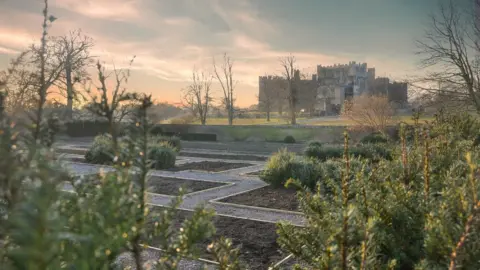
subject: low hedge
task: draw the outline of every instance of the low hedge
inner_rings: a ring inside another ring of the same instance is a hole
[[[65,131],[67,136],[74,137],[91,137],[96,136],[110,132],[109,127],[109,123],[106,121],[96,121],[72,121],[64,123],[66,127]],[[124,123],[117,123],[117,130],[119,136],[124,136],[126,129]]]
[[[168,169],[175,166],[177,151],[175,147],[171,142],[177,140],[174,138],[158,138],[158,141],[153,142],[149,147],[148,155],[147,156],[151,163],[153,169]],[[107,135],[100,135],[95,138],[93,143],[86,153],[85,156],[85,160],[90,163],[97,164],[110,165],[114,163],[114,157],[113,144],[111,138]],[[120,142],[120,154],[118,158],[118,162],[126,162],[129,155],[128,145],[124,142]],[[177,142],[180,142],[179,138]]]
[[[151,162],[153,170],[154,169],[160,170],[173,168],[175,166],[176,158],[176,149],[167,144],[156,144],[158,145],[151,146],[148,153],[148,158]]]
[[[181,138],[186,141],[213,141],[211,142],[217,141],[217,136],[216,134],[200,133],[188,133],[184,134],[180,134]]]
[[[158,136],[153,138],[154,144],[167,144],[171,146],[176,152],[180,152],[181,148],[181,139],[176,136]]]
[[[284,138],[283,142],[288,144],[292,144],[297,142],[296,141],[294,137],[290,135],[288,135]]]
[[[264,170],[260,176],[261,179],[275,187],[281,187],[291,178],[298,180],[305,186],[313,189],[320,178],[321,179],[323,173],[320,164],[311,159],[305,159],[285,150],[281,150],[269,159]]]
[[[377,132],[375,132],[363,137],[360,141],[361,143],[366,144],[377,144],[386,143],[388,142],[388,138],[382,134]]]
[[[375,144],[365,144],[361,145],[349,147],[349,155],[356,157],[369,159],[375,161],[381,158],[389,160],[391,159],[391,151],[383,146]],[[324,147],[316,145],[308,145],[304,151],[304,155],[310,158],[314,158],[321,161],[325,161],[329,159],[342,158],[344,153],[344,149],[343,146],[328,146]]]
[[[96,164],[111,165],[114,161],[114,156],[113,143],[111,137],[107,135],[100,135],[95,137],[94,141],[90,147],[87,151],[84,157],[87,162]],[[126,161],[128,156],[126,151],[128,151],[127,146],[125,142],[119,142],[120,155],[118,158],[118,162]]]

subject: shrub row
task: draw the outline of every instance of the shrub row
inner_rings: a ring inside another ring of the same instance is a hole
[[[289,152],[286,150],[281,150],[269,159],[264,170],[260,176],[261,179],[275,187],[283,186],[287,180],[291,178],[299,180],[306,186],[311,188],[314,187],[318,180],[323,175],[318,163],[310,159],[305,159],[297,156],[293,153]]]
[[[168,169],[175,166],[176,156],[180,149],[180,140],[177,138],[160,137],[155,139],[149,147],[148,157],[154,169]],[[109,165],[114,163],[114,156],[113,143],[111,139],[108,135],[100,135],[95,138],[93,143],[86,153],[85,156],[85,160],[90,163]],[[125,142],[120,142],[119,148],[120,149],[120,154],[118,158],[118,162],[127,162],[129,157],[128,148]]]
[[[349,155],[360,158],[366,158],[375,161],[379,159],[391,159],[391,151],[382,145],[378,144],[368,143],[370,144],[362,144],[355,146],[349,147]],[[313,158],[323,161],[330,159],[339,158],[343,157],[344,151],[343,146],[322,146],[321,143],[313,142],[308,145],[304,151],[304,154],[306,157]]]
[[[71,137],[88,137],[95,136],[109,132],[109,123],[106,121],[74,121],[66,123],[66,134]]]

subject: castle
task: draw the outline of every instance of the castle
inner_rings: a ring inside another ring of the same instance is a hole
[[[311,115],[332,115],[340,113],[340,109],[345,100],[361,94],[367,94],[386,95],[389,99],[389,101],[401,104],[407,103],[407,83],[390,82],[388,78],[381,77],[375,78],[375,68],[368,68],[366,63],[358,63],[352,61],[347,64],[337,64],[330,66],[326,66],[318,65],[316,73],[310,78],[301,78],[298,70],[295,71],[294,83],[297,92],[296,107],[299,112],[305,112]],[[267,103],[271,111],[277,111],[280,113],[288,109],[288,103],[287,82],[283,77],[275,76],[259,76],[259,109],[265,111]]]

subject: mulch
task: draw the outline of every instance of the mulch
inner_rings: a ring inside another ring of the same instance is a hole
[[[242,205],[270,208],[275,209],[293,211],[298,211],[299,205],[298,200],[296,196],[296,192],[294,189],[280,188],[274,188],[271,186],[267,186],[257,189],[243,193],[220,200],[220,202],[232,203]]]
[[[273,223],[262,222],[221,216],[215,216],[213,220],[216,230],[215,236],[202,242],[197,245],[201,252],[200,257],[207,259],[213,259],[212,255],[208,253],[206,247],[214,240],[222,236],[231,239],[235,248],[240,248],[240,258],[241,262],[247,265],[249,269],[267,269],[270,265],[279,261],[288,255],[281,251],[276,241],[277,237],[276,229],[276,225]],[[180,210],[175,218],[175,222],[178,229],[181,225],[181,222],[187,218],[191,217],[193,212]],[[155,211],[163,211],[162,207],[153,207],[151,212],[154,216]],[[154,238],[148,243],[155,247],[158,240]]]
[[[214,154],[204,153],[184,152],[180,152],[180,156],[191,157],[199,157],[217,159],[239,160],[252,161],[264,161],[268,160],[268,157],[251,155],[246,155],[242,154],[238,155],[228,154]]]
[[[207,161],[203,161],[199,162],[195,162],[187,163],[179,165],[176,165],[175,168],[169,169],[167,170],[172,171],[178,171],[193,170],[213,172],[220,172],[228,170],[241,168],[244,167],[252,166],[252,164],[240,163],[229,163],[225,162]]]
[[[164,177],[152,176],[148,181],[149,191],[153,193],[168,195],[176,196],[180,194],[179,190],[181,186],[186,194],[217,187],[226,185],[222,183],[203,181],[192,180],[176,178],[168,178]]]

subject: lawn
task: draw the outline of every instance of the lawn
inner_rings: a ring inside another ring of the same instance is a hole
[[[233,120],[234,125],[284,125],[288,124],[287,120],[284,118],[271,118],[269,122],[264,118],[258,118],[260,119],[252,118],[237,118]],[[207,125],[228,125],[228,119],[226,118],[208,118],[207,121]],[[201,124],[200,121],[196,121],[192,124]]]
[[[313,119],[309,121],[308,120],[308,125],[323,126],[346,126],[355,125],[355,123],[351,120],[346,118],[340,117],[338,119],[332,120]],[[414,122],[411,116],[397,116],[393,119],[392,124],[399,122],[405,122],[409,124],[413,124]],[[434,117],[423,117],[418,121],[423,122],[428,121],[432,121]]]
[[[298,124],[304,125],[327,126],[347,126],[354,125],[354,122],[348,119],[341,117],[333,119],[331,118],[317,118],[313,119],[303,118],[297,118]],[[252,118],[236,118],[233,123],[235,125],[288,125],[286,118],[271,118],[268,123],[265,118],[258,119]],[[228,125],[228,118],[207,118],[207,125]],[[394,122],[402,121],[410,124],[414,123],[411,116],[396,116]],[[420,119],[420,121],[429,121],[433,120],[433,117],[425,117]],[[201,124],[197,121],[192,124]]]

